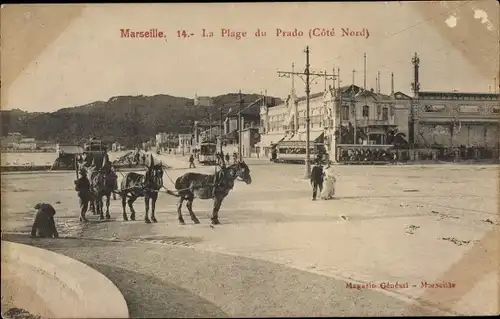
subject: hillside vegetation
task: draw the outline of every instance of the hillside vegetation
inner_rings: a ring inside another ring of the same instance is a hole
[[[46,140],[58,142],[76,143],[91,136],[96,136],[108,142],[117,141],[125,145],[134,145],[149,139],[159,132],[188,133],[192,131],[194,121],[202,121],[208,118],[209,114],[216,112],[213,120],[218,121],[220,117],[218,109],[222,106],[224,115],[231,107],[233,112],[238,109],[238,94],[231,93],[212,98],[215,104],[211,107],[195,106],[193,99],[166,95],[144,96],[121,96],[110,98],[107,102],[99,101],[80,106],[62,109],[49,113],[30,113],[19,110],[1,111],[2,137],[11,132],[19,132],[26,136],[33,137],[39,140]],[[254,94],[243,94],[243,108],[261,97]],[[249,114],[259,114],[260,102],[243,112]],[[279,98],[268,97],[276,103],[282,102]]]

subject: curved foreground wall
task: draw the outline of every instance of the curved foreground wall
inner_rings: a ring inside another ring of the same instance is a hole
[[[1,254],[2,304],[24,309],[33,314],[44,317],[59,318],[128,318],[128,309],[123,296],[114,284],[106,277],[92,268],[80,262],[65,256],[46,250],[26,245],[8,242],[1,240]]]

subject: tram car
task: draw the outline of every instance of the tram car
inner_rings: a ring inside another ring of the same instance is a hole
[[[345,164],[371,164],[369,165],[378,164],[388,164],[395,161],[398,157],[397,152],[393,145],[371,145],[349,144],[339,144],[337,147],[338,161]]]
[[[202,142],[200,145],[198,156],[198,161],[200,164],[207,165],[214,165],[217,163],[216,152],[217,145],[216,143],[208,142]]]
[[[288,142],[284,141],[279,143],[276,147],[276,157],[274,160],[275,163],[289,163],[304,164],[306,157],[306,145],[305,141],[297,142]],[[312,164],[319,156],[321,159],[322,163],[327,163],[329,159],[328,154],[324,145],[319,143],[310,143],[309,160]]]

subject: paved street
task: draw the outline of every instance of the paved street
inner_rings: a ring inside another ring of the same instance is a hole
[[[424,303],[438,303],[443,310],[465,314],[493,313],[498,311],[498,250],[497,175],[496,166],[439,165],[433,166],[337,166],[337,200],[311,202],[308,182],[302,179],[303,166],[273,164],[263,160],[249,159],[253,182],[250,186],[239,182],[224,203],[220,213],[221,225],[213,228],[207,224],[212,202],[195,200],[193,207],[202,224],[191,225],[187,209],[183,207],[186,226],[177,225],[176,198],[163,194],[159,198],[157,212],[158,224],[146,224],[141,221],[144,210],[143,200],[136,201],[138,222],[122,222],[120,202],[113,200],[111,210],[113,222],[93,222],[82,227],[77,221],[78,209],[72,185],[74,175],[69,173],[35,174],[10,174],[2,176],[2,190],[7,198],[2,211],[2,229],[18,232],[27,232],[33,215],[28,208],[38,201],[57,202],[58,222],[61,232],[70,236],[120,240],[110,245],[100,241],[86,242],[84,250],[73,249],[65,244],[58,244],[53,248],[85,262],[103,264],[107,266],[151,273],[153,277],[165,267],[141,265],[154,256],[139,256],[139,252],[149,246],[172,265],[178,264],[186,276],[178,286],[213,303],[228,315],[302,315],[291,306],[302,286],[296,285],[297,290],[283,286],[283,292],[291,291],[288,297],[269,291],[269,287],[260,283],[251,288],[243,286],[237,289],[257,291],[270,302],[286,304],[279,312],[248,306],[256,297],[244,300],[242,292],[237,302],[216,300],[213,289],[198,280],[191,286],[193,271],[182,258],[203,258],[194,264],[219,259],[230,265],[262,263],[262,267],[297,274],[298,278],[315,278],[309,289],[332,287],[335,296],[341,296],[334,311],[326,305],[334,302],[321,293],[308,294],[308,298],[318,297],[321,302],[308,310],[307,314],[326,315],[360,315],[395,314],[401,311],[400,300],[416,299]],[[408,288],[374,289],[346,289],[346,284],[369,282],[377,285],[396,282],[408,284]],[[351,304],[351,299],[359,295],[374,301],[373,312],[363,309],[362,303]],[[256,276],[257,268],[248,266],[236,281],[241,286],[241,278]],[[112,261],[117,250],[100,247],[119,247],[125,251],[114,265]],[[454,284],[456,288],[429,288],[433,282]],[[187,170],[178,169],[167,171],[172,180]],[[423,310],[405,305],[406,313],[421,314]],[[261,277],[270,285],[276,276]],[[391,305],[386,312],[381,312],[383,302]],[[202,167],[197,171],[213,171],[213,167]],[[99,254],[92,253],[93,242],[99,249]],[[165,177],[166,188],[172,188],[169,178]],[[109,261],[92,260],[101,256]],[[427,287],[422,287],[422,280],[428,283]],[[466,257],[478,251],[472,259]],[[162,279],[170,283],[173,278]]]

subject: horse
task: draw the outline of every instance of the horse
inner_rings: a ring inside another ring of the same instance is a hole
[[[109,220],[110,218],[109,208],[111,195],[115,193],[117,188],[117,176],[110,170],[110,162],[106,153],[104,157],[101,168],[97,168],[94,159],[91,165],[87,167],[83,166],[87,172],[91,186],[91,193],[92,197],[90,201],[90,209],[93,213],[93,215],[99,215],[99,220]],[[103,207],[104,205],[102,198],[106,196],[106,216],[104,217]]]
[[[193,202],[196,197],[202,199],[214,199],[213,209],[211,219],[211,223],[215,225],[219,224],[218,215],[222,202],[234,186],[234,181],[238,178],[250,185],[252,181],[249,168],[243,160],[227,167],[223,165],[220,171],[210,175],[191,172],[186,173],[176,179],[175,184],[176,194],[171,191],[167,190],[167,194],[179,197],[179,201],[177,206],[178,218],[180,224],[185,225],[181,210],[183,202],[187,201],[186,206],[192,220],[196,225],[200,223],[192,209]]]
[[[155,215],[155,208],[159,190],[163,187],[163,165],[154,163],[153,155],[151,153],[150,158],[150,164],[145,166],[149,168],[144,175],[133,172],[126,174],[122,180],[121,187],[119,194],[122,200],[123,216],[124,221],[128,221],[126,210],[126,204],[127,202],[131,212],[130,217],[131,220],[135,220],[135,211],[133,207],[133,204],[137,198],[144,197],[145,203],[145,216],[144,220],[146,223],[157,222]],[[151,201],[151,221],[148,216],[150,205],[150,199]]]

